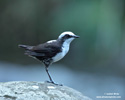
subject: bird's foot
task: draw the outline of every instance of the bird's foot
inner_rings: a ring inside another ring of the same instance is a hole
[[[62,84],[58,84],[52,81],[46,81],[47,83],[51,83],[55,85],[62,86],[64,86]]]

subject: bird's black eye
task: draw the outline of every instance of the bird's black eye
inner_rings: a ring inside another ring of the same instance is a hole
[[[68,35],[67,34],[67,38],[70,38],[72,36]]]

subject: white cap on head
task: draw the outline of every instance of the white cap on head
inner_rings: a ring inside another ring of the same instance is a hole
[[[74,36],[75,34],[74,33],[70,31],[66,31],[66,32],[61,33],[59,37],[60,38],[61,38],[65,35],[68,34]]]

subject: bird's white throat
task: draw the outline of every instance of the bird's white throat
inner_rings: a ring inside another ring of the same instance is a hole
[[[63,52],[58,53],[54,58],[53,56],[53,62],[56,62],[60,60],[68,53],[71,41],[70,43],[66,41],[62,44],[62,49],[61,47],[62,51]]]

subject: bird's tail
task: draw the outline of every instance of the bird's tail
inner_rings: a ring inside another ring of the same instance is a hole
[[[18,47],[23,48],[26,50],[30,50],[34,47],[33,46],[25,45],[20,44],[19,46],[18,44]]]

